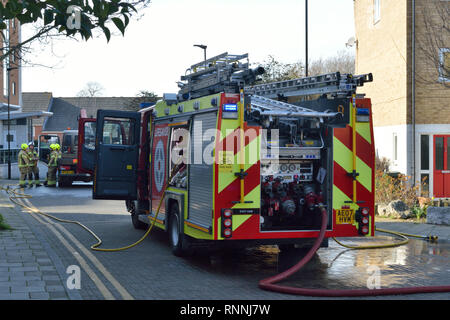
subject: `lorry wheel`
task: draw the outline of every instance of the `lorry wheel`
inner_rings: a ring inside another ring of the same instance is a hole
[[[169,241],[172,249],[172,253],[176,256],[186,256],[189,252],[189,242],[187,237],[181,229],[180,224],[180,214],[179,209],[177,203],[171,206],[168,229],[169,237]]]
[[[139,220],[138,215],[136,209],[136,205],[134,201],[131,201],[127,202],[127,209],[131,214],[131,218],[133,226],[136,229],[142,230],[147,229],[148,225],[143,222]]]

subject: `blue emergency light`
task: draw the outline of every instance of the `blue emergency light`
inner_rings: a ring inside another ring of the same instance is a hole
[[[369,109],[367,108],[357,108],[357,115],[370,115],[369,113]]]
[[[238,110],[238,108],[237,104],[225,104],[224,103],[222,111],[223,110],[225,112],[237,112]]]

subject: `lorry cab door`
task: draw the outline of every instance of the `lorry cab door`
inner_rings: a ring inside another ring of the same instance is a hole
[[[97,115],[95,154],[96,163],[95,167],[93,193],[93,199],[137,200],[137,175],[139,151],[140,124],[141,114],[137,112],[133,112],[109,110],[98,110]]]
[[[94,173],[95,163],[95,149],[96,127],[96,119],[92,118],[79,118],[78,135],[78,168],[82,169],[79,171],[86,171],[90,173]]]
[[[48,163],[51,150],[50,149],[50,145],[56,143],[60,144],[60,140],[58,135],[39,135],[38,146],[38,148],[39,160],[45,163]]]

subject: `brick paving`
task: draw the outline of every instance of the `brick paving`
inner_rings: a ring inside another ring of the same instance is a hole
[[[94,253],[100,261],[129,292],[135,299],[243,299],[268,299],[293,300],[314,298],[280,294],[261,290],[257,286],[258,280],[276,273],[276,253],[257,250],[253,253],[242,252],[216,257],[225,261],[199,256],[182,259],[172,256],[164,233],[158,230],[140,245],[129,250],[118,253]],[[0,212],[14,231],[0,231],[0,300],[23,299],[80,299],[87,300],[104,298],[82,268],[82,290],[69,290],[64,286],[67,276],[65,267],[77,263],[72,252],[68,251],[50,231],[27,213],[21,212],[19,208],[14,208],[4,192],[0,192]],[[376,251],[347,251],[332,242],[329,248],[319,250],[319,264],[312,263],[287,283],[295,286],[348,287],[354,282],[355,286],[364,286],[367,277],[365,269],[368,263],[377,263],[388,281],[392,280],[394,285],[406,285],[397,278],[407,276],[409,284],[426,285],[447,284],[450,280],[448,262],[449,242],[430,246],[425,241],[414,241],[407,247]],[[143,233],[133,229],[128,214],[114,214],[123,210],[117,202],[91,201],[88,196],[91,190],[57,190],[65,202],[55,207],[47,195],[48,189],[35,189],[28,191],[33,194],[32,202],[42,210],[63,218],[82,221],[94,230],[104,241],[104,247],[114,248],[135,242]],[[440,240],[450,239],[450,227],[402,222],[381,222],[376,225],[381,228],[423,234],[431,233],[439,236]],[[94,243],[93,237],[75,225],[65,224],[66,228],[87,248]],[[399,299],[449,299],[448,294],[398,296]],[[100,279],[116,298],[120,300],[120,295],[102,274],[94,268]],[[73,208],[82,201],[83,207]],[[358,271],[362,276],[357,277],[353,271]],[[344,264],[348,272],[340,270]]]
[[[29,224],[19,209],[15,208],[3,191],[0,191],[0,212],[8,225],[12,227],[12,230],[0,230],[0,300],[45,300],[54,299],[59,300],[76,299],[80,299],[80,295],[72,290],[65,289],[65,280],[67,276],[59,258],[55,253],[43,235],[35,228],[31,228]]]

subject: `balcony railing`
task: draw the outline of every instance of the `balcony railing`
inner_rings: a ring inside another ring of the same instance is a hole
[[[0,164],[7,164],[8,162],[8,150],[6,149],[0,149]],[[10,149],[11,155],[11,163],[17,163],[18,159],[18,154],[20,151],[20,149]]]

